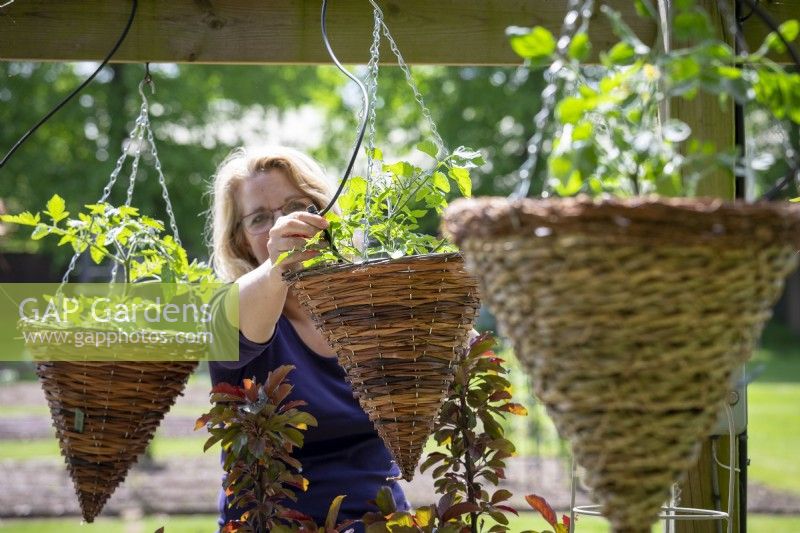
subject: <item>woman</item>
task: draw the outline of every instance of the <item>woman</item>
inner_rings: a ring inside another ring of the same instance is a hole
[[[286,363],[297,367],[288,377],[294,388],[290,399],[303,399],[309,404],[304,408],[317,418],[319,427],[307,429],[304,446],[295,455],[303,466],[303,475],[310,481],[308,492],[298,493],[298,502],[286,504],[313,517],[318,524],[323,524],[331,500],[341,494],[346,494],[339,519],[356,519],[375,507],[368,503],[383,485],[391,486],[399,509],[408,509],[408,504],[398,482],[386,479],[399,477],[400,472],[369,420],[356,401],[332,350],[300,306],[295,294],[282,278],[283,273],[318,253],[310,251],[292,255],[275,266],[272,261],[285,251],[302,248],[306,240],[329,226],[324,217],[306,211],[311,204],[321,210],[333,195],[322,170],[312,159],[293,149],[279,147],[255,151],[240,149],[231,154],[219,167],[213,181],[210,226],[213,265],[218,276],[228,282],[235,282],[239,289],[239,309],[232,309],[229,300],[224,307],[228,317],[239,313],[239,362],[210,362],[211,384],[223,382],[241,385],[243,378],[254,378],[263,383],[269,371]],[[220,492],[220,525],[238,517],[243,509],[228,509],[224,492]]]

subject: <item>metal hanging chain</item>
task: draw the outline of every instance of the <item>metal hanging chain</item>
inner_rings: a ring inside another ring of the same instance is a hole
[[[564,84],[559,72],[564,66],[564,61],[571,38],[576,32],[577,24],[580,19],[581,24],[579,30],[585,29],[592,14],[593,8],[593,0],[569,0],[565,17],[562,25],[560,37],[557,42],[556,61],[552,63],[546,72],[550,75],[550,79],[542,94],[542,108],[536,115],[534,119],[536,131],[528,142],[528,157],[519,169],[518,174],[521,181],[515,192],[510,196],[514,198],[522,198],[528,196],[532,179],[535,175],[539,165],[544,144],[544,136],[549,127],[556,104],[556,97]]]
[[[140,127],[137,137],[132,139],[135,146],[135,153],[131,167],[131,171],[126,195],[125,206],[131,206],[132,199],[135,186],[142,149],[144,142],[144,128]],[[115,261],[113,264],[110,279],[110,285],[115,282],[119,264]],[[146,104],[142,103],[140,111],[140,117],[147,113]],[[149,79],[149,69],[147,69],[145,80]]]
[[[331,199],[328,204],[319,214],[324,216],[333,206],[343,190],[352,170],[365,134],[367,123],[371,110],[371,103],[366,89],[363,83],[355,76],[348,71],[340,62],[333,51],[332,47],[328,38],[326,25],[328,0],[323,0],[321,12],[321,29],[323,41],[330,57],[339,70],[358,85],[361,91],[363,104],[361,116],[362,118],[355,146],[346,170],[334,195]]]
[[[123,152],[117,160],[114,168],[107,183],[103,189],[103,193],[95,203],[102,203],[106,201],[110,195],[112,189],[122,169],[124,163],[128,156],[127,147],[124,147]],[[75,268],[77,260],[83,251],[76,251],[72,257],[66,271],[63,276],[58,291],[60,293],[63,286],[68,282],[69,276]],[[131,139],[136,139],[144,123],[144,117],[147,110],[143,107],[136,121],[134,127],[130,132],[128,137]],[[91,224],[95,224],[93,219]]]
[[[13,145],[0,162],[0,169],[4,166],[12,156],[33,133],[48,120],[91,82],[106,65],[111,58],[116,52],[126,37],[131,27],[137,11],[138,4],[138,0],[132,0],[132,6],[130,14],[126,24],[120,36],[112,48],[94,72],[75,89],[62,100],[33,126]]]
[[[447,149],[445,144],[432,117],[430,110],[425,104],[423,96],[416,83],[409,68],[402,55],[397,44],[393,38],[388,27],[385,23],[383,14],[375,0],[369,0],[373,7],[380,15],[380,22],[383,33],[389,44],[392,52],[395,56],[408,84],[413,91],[415,99],[419,105],[422,113],[427,122],[435,143],[440,153],[446,153]]]
[[[139,115],[129,135],[129,139],[136,144],[130,181],[128,186],[125,205],[130,205],[132,198],[142,145],[145,139],[151,151],[162,192],[162,196],[175,242],[182,247],[182,243],[162,168],[158,155],[153,133],[149,118],[149,103],[144,92],[144,85],[148,85],[153,89],[152,80],[145,78],[139,85],[139,92],[142,102]],[[107,201],[122,169],[124,163],[130,154],[127,146],[119,157],[101,196],[96,203],[102,203]],[[59,291],[68,280],[76,265],[77,260],[83,251],[76,251],[71,260],[66,271],[63,275]],[[112,271],[111,283],[113,284],[118,265],[115,261]]]
[[[373,39],[370,48],[370,58],[367,68],[366,80],[369,102],[368,130],[366,143],[367,161],[365,201],[365,214],[362,247],[362,258],[367,261],[370,236],[370,218],[373,180],[375,179],[375,159],[374,155],[376,134],[377,85],[378,81],[381,37],[382,12],[375,6],[373,12]]]

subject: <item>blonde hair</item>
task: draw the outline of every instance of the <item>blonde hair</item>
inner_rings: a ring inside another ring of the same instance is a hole
[[[295,149],[282,146],[271,146],[258,148],[237,148],[227,156],[217,169],[208,191],[212,198],[206,229],[206,239],[210,238],[210,253],[212,265],[217,276],[225,282],[232,282],[258,266],[256,259],[247,249],[243,233],[238,223],[243,214],[236,200],[237,189],[243,181],[259,173],[272,169],[280,169],[299,190],[310,197],[319,209],[325,207],[332,196],[331,186],[321,166],[308,156]]]

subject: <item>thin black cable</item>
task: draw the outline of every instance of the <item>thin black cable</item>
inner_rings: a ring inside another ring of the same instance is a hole
[[[755,12],[755,11],[751,6],[750,12],[746,15],[742,16],[737,19],[739,23],[742,23],[749,19]],[[757,3],[761,2],[759,1],[761,0],[757,0]],[[739,0],[740,2],[743,0]]]
[[[132,7],[130,15],[122,33],[111,50],[96,70],[83,82],[60,102],[21,137],[12,147],[0,162],[0,168],[2,168],[16,151],[34,132],[57,112],[69,101],[92,81],[108,62],[118,49],[126,37],[132,25],[137,10],[138,0],[132,0]]]
[[[362,114],[362,121],[360,127],[359,135],[347,168],[337,190],[329,203],[319,214],[323,216],[332,208],[339,196],[343,190],[352,170],[365,134],[368,119],[371,109],[371,105],[366,88],[360,80],[344,68],[334,53],[327,35],[326,23],[327,9],[327,0],[323,0],[321,14],[321,27],[323,40],[329,55],[335,64],[346,76],[357,84],[361,90],[363,102]]]

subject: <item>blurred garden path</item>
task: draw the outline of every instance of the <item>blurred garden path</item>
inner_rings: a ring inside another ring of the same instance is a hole
[[[192,383],[167,416],[157,434],[153,448],[154,460],[143,459],[132,469],[124,483],[115,491],[103,513],[116,515],[133,510],[147,515],[155,513],[179,514],[214,513],[221,473],[217,450],[202,453],[205,431],[193,432],[194,421],[208,406],[207,399],[208,387],[201,375]],[[0,517],[20,517],[78,515],[78,508],[72,485],[57,446],[43,394],[36,382],[0,384],[0,478],[9,490],[0,491]],[[503,486],[515,494],[510,504],[519,509],[526,509],[523,495],[535,493],[546,497],[556,509],[566,510],[569,505],[568,465],[560,458],[515,457],[509,461]],[[752,482],[748,488],[748,509],[752,512],[771,514],[800,514],[800,495],[773,490]],[[422,505],[436,501],[430,476],[418,474],[406,491],[413,505]],[[585,494],[579,492],[579,501],[588,502]]]

